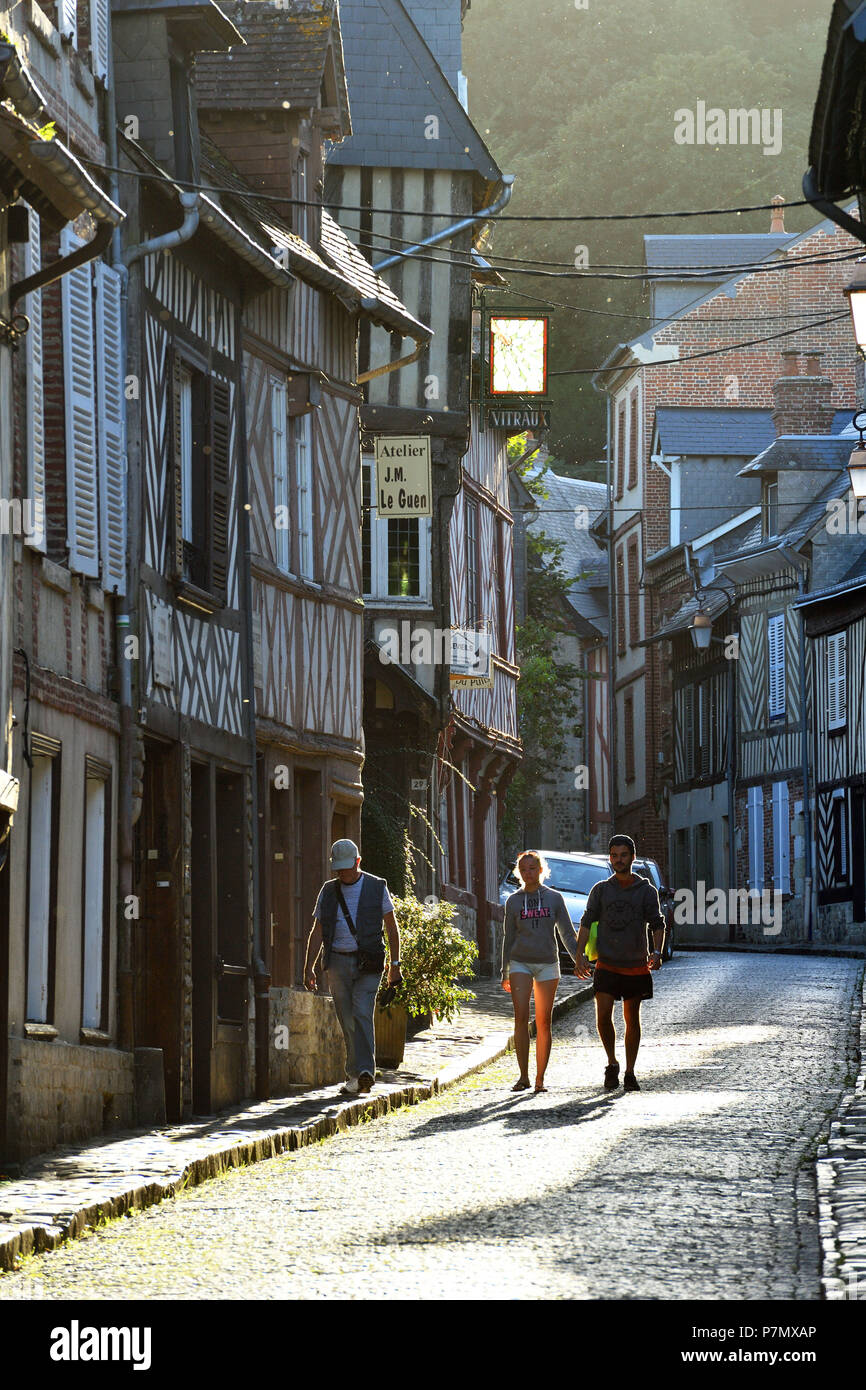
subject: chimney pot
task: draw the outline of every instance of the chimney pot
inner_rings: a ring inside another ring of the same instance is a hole
[[[823,354],[821,351],[807,351],[805,373],[808,376],[818,376],[821,374],[820,365]]]
[[[772,208],[770,234],[785,234],[784,211],[785,199],[783,195],[777,194],[771,200]]]
[[[787,377],[799,375],[799,351],[795,349],[783,350],[781,354],[783,364],[782,369],[782,375]]]

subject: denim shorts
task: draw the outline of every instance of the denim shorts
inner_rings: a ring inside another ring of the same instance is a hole
[[[510,960],[507,965],[509,974],[522,973],[530,975],[535,980],[542,982],[561,979],[561,970],[558,962],[538,962],[532,963]]]

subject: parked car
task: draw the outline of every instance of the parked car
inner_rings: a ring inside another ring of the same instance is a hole
[[[672,960],[674,950],[674,894],[663,882],[659,866],[655,860],[636,858],[633,864],[633,872],[647,878],[658,891],[660,902],[666,925],[662,956],[664,961]]]
[[[588,895],[593,885],[609,877],[612,873],[608,855],[588,852],[541,852],[550,867],[550,876],[544,881],[547,886],[562,892],[576,932],[585,908]],[[664,961],[672,960],[674,941],[673,894],[664,883],[657,862],[651,859],[635,858],[632,868],[634,873],[648,879],[657,889],[666,924],[663,954]],[[500,902],[503,907],[509,895],[521,887],[513,872],[508,872],[500,886]],[[573,962],[560,943],[560,965],[563,973],[573,974]]]

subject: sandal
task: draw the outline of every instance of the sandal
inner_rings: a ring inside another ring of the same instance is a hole
[[[530,1083],[528,1079],[519,1078],[517,1082],[511,1088],[512,1092],[519,1092],[530,1088]]]
[[[605,1068],[604,1079],[604,1088],[608,1090],[613,1090],[618,1088],[619,1084],[619,1074],[620,1068],[618,1063],[614,1063],[609,1065]]]

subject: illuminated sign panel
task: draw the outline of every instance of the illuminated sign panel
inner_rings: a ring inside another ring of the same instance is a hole
[[[544,316],[524,316],[511,315],[490,317],[490,396],[543,396],[547,395],[548,357],[548,318]]]

